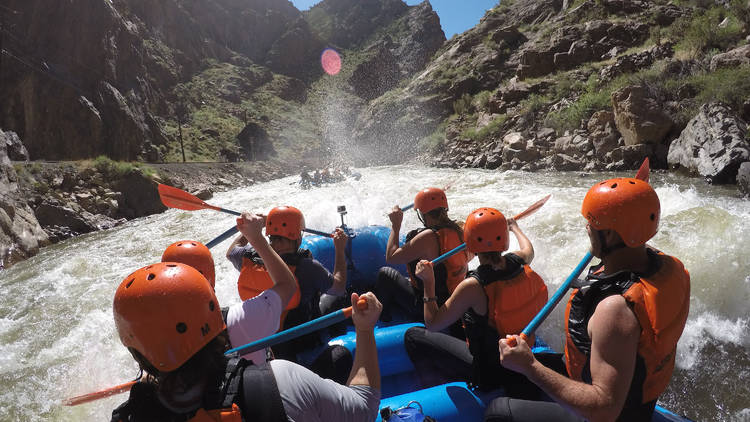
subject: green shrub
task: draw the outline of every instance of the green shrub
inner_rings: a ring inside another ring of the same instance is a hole
[[[470,94],[464,93],[460,98],[453,102],[453,106],[454,112],[459,115],[464,114],[471,110],[472,104],[472,98]]]
[[[463,132],[463,136],[471,139],[476,142],[477,141],[481,141],[485,139],[490,135],[498,132],[499,130],[507,120],[508,117],[505,113],[494,118],[490,123],[483,127],[478,130],[473,127]]]
[[[721,6],[715,6],[704,11],[697,11],[691,16],[678,19],[665,31],[668,38],[678,42],[675,49],[685,51],[690,57],[698,57],[707,51],[713,49],[725,50],[742,39],[743,31],[743,22],[730,11]],[[722,27],[718,26],[727,18],[727,23]]]
[[[104,155],[100,155],[91,162],[91,166],[108,178],[121,178],[136,170],[140,170],[149,177],[154,175],[155,173],[154,169],[148,166],[142,166],[138,163],[132,163],[112,160]]]
[[[492,92],[488,90],[484,90],[486,91],[482,91],[475,95],[472,102],[475,109],[477,110],[481,110],[486,108],[489,102]]]

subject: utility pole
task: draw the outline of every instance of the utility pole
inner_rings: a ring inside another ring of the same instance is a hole
[[[185,155],[183,138],[182,129],[182,120],[181,116],[178,116],[178,122],[179,136],[182,155],[182,160],[184,164],[186,161]]]

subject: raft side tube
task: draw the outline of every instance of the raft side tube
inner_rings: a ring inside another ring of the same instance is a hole
[[[390,265],[385,262],[385,252],[390,232],[390,227],[374,225],[355,229],[348,228],[353,235],[349,240],[347,248],[347,288],[356,291],[362,291],[371,290],[377,278],[378,271],[381,267],[388,266],[395,268],[402,274],[407,276],[406,265]],[[333,271],[335,260],[335,252],[332,238],[313,235],[303,237],[300,248],[311,250],[312,256],[329,270]],[[402,235],[400,241],[402,245],[406,237]]]

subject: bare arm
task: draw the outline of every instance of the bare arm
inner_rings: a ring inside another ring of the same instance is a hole
[[[369,386],[374,389],[380,389],[381,383],[379,365],[377,354],[377,349],[374,336],[374,326],[378,319],[382,310],[382,305],[373,293],[369,292],[360,296],[367,300],[368,309],[362,310],[358,309],[357,302],[361,297],[354,292],[351,297],[351,302],[353,310],[352,319],[355,325],[356,337],[356,348],[354,360],[347,385],[364,385]]]
[[[399,234],[403,217],[403,213],[398,206],[394,206],[392,210],[388,215],[392,226],[390,234],[387,242],[386,253],[386,262],[390,263],[393,255],[399,248]]]
[[[237,220],[237,227],[245,239],[247,239],[263,261],[265,267],[275,285],[271,289],[277,293],[281,299],[282,306],[284,310],[297,290],[297,285],[294,276],[287,265],[275,251],[270,246],[262,232],[265,222],[262,216],[245,212]]]
[[[405,264],[418,259],[435,259],[439,254],[439,248],[437,236],[432,230],[424,230],[401,247],[396,249],[387,261],[388,263],[397,264]]]
[[[475,278],[470,277],[459,284],[450,297],[442,307],[438,307],[436,301],[424,302],[424,313],[425,327],[431,331],[439,331],[449,326],[460,318],[469,308],[473,308],[478,312],[486,311],[486,297],[481,286]],[[426,298],[436,297],[433,267],[431,262],[423,260],[417,264],[416,275],[422,279],[424,284],[424,294]]]
[[[333,239],[335,250],[335,259],[333,275],[333,284],[327,293],[338,296],[342,296],[346,294],[347,270],[347,266],[345,250],[348,237],[342,229],[337,228],[333,234]]]
[[[521,230],[514,219],[511,218],[507,220],[508,222],[509,230],[513,232],[517,239],[519,243],[520,251],[514,251],[513,253],[523,259],[526,264],[531,264],[534,257],[534,249],[532,244],[526,236]]]
[[[245,246],[248,242],[246,238],[242,235],[236,237],[227,250],[225,255],[228,260],[229,258],[231,253],[233,249],[237,247],[241,247]]]
[[[572,380],[544,366],[534,359],[528,346],[520,337],[515,337],[519,344],[511,349],[504,338],[500,342],[501,361],[504,366],[522,373],[564,407],[590,421],[608,421],[615,420],[622,410],[633,377],[640,327],[634,315],[621,296],[611,296],[601,301],[589,322],[588,330],[592,340],[591,363],[591,371],[592,385]]]

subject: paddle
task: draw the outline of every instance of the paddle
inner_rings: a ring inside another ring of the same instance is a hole
[[[580,274],[592,259],[593,256],[590,250],[579,263],[546,304],[532,320],[523,330],[519,336],[528,342],[530,336],[534,333],[540,324],[548,317],[567,291],[572,283]],[[636,174],[635,178],[648,182],[649,176],[649,160],[647,156]],[[506,341],[510,347],[515,347],[517,342],[515,337],[508,337]]]
[[[112,387],[96,392],[86,394],[67,399],[63,401],[63,405],[68,406],[74,406],[104,398],[125,392],[130,390],[132,386],[136,384],[140,380],[134,380],[127,383]]]
[[[325,328],[343,321],[351,317],[354,309],[351,306],[337,311],[264,338],[226,351],[224,355],[229,355],[234,353],[243,354],[249,353],[294,339],[303,335]],[[66,406],[74,406],[129,391],[139,380],[135,380],[117,386],[108,388],[100,391],[79,396],[67,399],[62,403]],[[364,310],[368,308],[366,299],[362,298],[357,301],[357,309]]]
[[[551,196],[551,193],[540,200],[531,205],[527,209],[513,217],[514,220],[518,220],[526,217],[532,214],[542,207],[548,200]],[[432,260],[432,264],[437,264],[448,258],[458,252],[466,248],[466,243],[462,244]]]
[[[351,317],[354,309],[350,306],[291,328],[262,339],[228,350],[224,355],[229,355],[234,353],[243,354],[249,353],[284,342],[321,329],[325,328],[343,321]],[[366,299],[360,299],[357,303],[357,308],[364,311],[368,307]]]
[[[163,204],[168,207],[190,211],[206,209],[214,210],[238,216],[242,214],[236,211],[230,210],[209,204],[189,193],[183,190],[170,186],[162,184],[158,184],[158,191]],[[237,232],[236,226],[221,234],[220,236],[208,243],[214,246]],[[331,237],[330,233],[307,228],[303,228],[302,231],[317,235]]]

